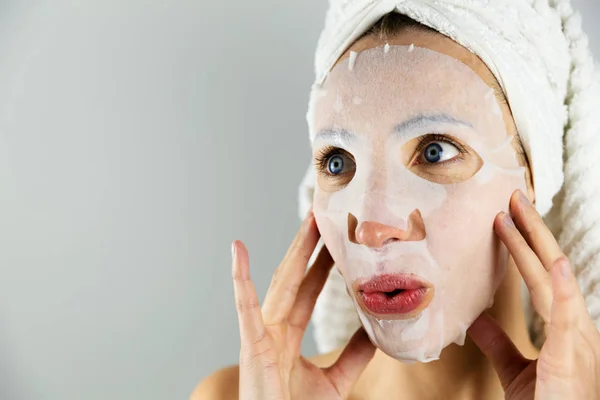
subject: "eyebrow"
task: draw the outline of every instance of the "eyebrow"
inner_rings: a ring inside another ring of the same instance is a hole
[[[395,133],[400,133],[423,126],[424,125],[435,123],[440,124],[446,124],[467,126],[468,127],[473,128],[472,124],[468,122],[460,120],[451,116],[447,114],[442,113],[434,114],[426,115],[422,114],[411,118],[395,126]]]
[[[453,117],[447,114],[441,113],[427,115],[421,114],[413,117],[397,125],[396,126],[394,132],[400,133],[426,125],[435,123],[440,124],[448,124],[464,126],[471,128],[474,128],[470,123]],[[319,131],[315,136],[315,140],[323,140],[347,145],[357,137],[352,133],[344,129],[336,129],[330,128]]]
[[[348,144],[355,139],[355,135],[343,129],[325,129],[318,132],[315,137],[315,140],[324,140],[336,143],[344,144]]]

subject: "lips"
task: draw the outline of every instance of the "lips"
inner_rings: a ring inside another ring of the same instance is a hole
[[[434,291],[432,285],[416,276],[411,274],[385,274],[366,280],[358,280],[353,285],[360,307],[366,312],[382,319],[407,319],[416,316],[428,306],[432,300]]]

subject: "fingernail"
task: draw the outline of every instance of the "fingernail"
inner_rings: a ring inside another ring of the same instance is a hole
[[[571,273],[570,263],[566,259],[562,259],[561,262],[560,270],[562,278],[564,279],[568,279],[570,277]]]
[[[515,226],[514,222],[508,213],[504,213],[503,217],[503,221],[505,224],[507,226],[511,228],[515,228]]]
[[[235,260],[236,253],[235,242],[232,242],[231,247],[232,260]]]
[[[519,200],[522,204],[526,206],[530,206],[531,204],[529,200],[520,189],[519,192]]]

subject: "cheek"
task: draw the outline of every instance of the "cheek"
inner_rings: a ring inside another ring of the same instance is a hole
[[[315,212],[315,217],[318,228],[322,238],[330,253],[335,263],[338,264],[343,260],[344,254],[344,235],[343,228],[337,224],[330,218],[323,214],[319,214]]]
[[[503,248],[493,229],[493,223],[496,216],[500,211],[507,211],[510,197],[512,193],[518,186],[514,181],[498,175],[482,186],[472,182],[460,184],[448,188],[448,196],[444,204],[434,212],[430,214],[425,222],[428,228],[427,237],[432,255],[439,260],[443,260],[443,264],[448,270],[448,278],[451,282],[456,280],[457,284],[467,276],[469,284],[479,284],[482,288],[496,286],[503,271],[502,268],[505,264],[505,258],[502,253]]]
[[[313,211],[319,232],[333,259],[336,264],[340,266],[345,254],[345,240],[347,236],[346,227],[342,222],[343,216],[340,212],[333,213],[328,210],[329,201],[331,200],[332,194],[320,190],[316,190],[313,205]]]

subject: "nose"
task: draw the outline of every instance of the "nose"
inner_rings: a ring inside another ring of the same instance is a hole
[[[375,221],[364,221],[359,224],[357,219],[351,214],[348,215],[348,233],[350,241],[357,244],[361,244],[373,249],[380,249],[389,243],[396,241],[418,241],[423,240],[426,236],[425,226],[421,215],[418,210],[414,210],[409,216],[405,229],[398,228]]]

